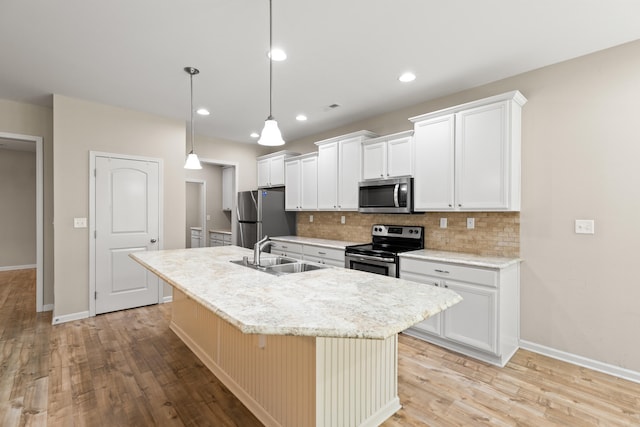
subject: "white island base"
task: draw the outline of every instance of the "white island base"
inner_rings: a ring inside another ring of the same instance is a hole
[[[244,333],[174,287],[171,328],[212,372],[266,426],[377,426],[401,408],[397,394],[397,333],[385,339],[330,338],[283,335],[260,335]]]

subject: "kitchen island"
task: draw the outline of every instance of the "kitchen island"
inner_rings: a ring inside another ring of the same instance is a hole
[[[171,328],[225,385],[267,426],[377,426],[400,408],[397,392],[397,333],[459,302],[460,296],[449,290],[342,268],[329,268],[277,276],[229,262],[253,255],[250,250],[233,246],[134,253],[131,257],[174,287]]]

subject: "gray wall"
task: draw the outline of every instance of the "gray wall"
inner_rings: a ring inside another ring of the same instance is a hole
[[[36,156],[35,152],[0,149],[0,267],[36,265]]]

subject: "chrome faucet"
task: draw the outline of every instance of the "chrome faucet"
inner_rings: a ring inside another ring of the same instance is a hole
[[[254,246],[254,258],[253,263],[256,267],[260,265],[260,256],[262,251],[269,246],[270,246],[274,243],[273,242],[268,240],[268,236],[265,236],[265,237],[257,242]]]

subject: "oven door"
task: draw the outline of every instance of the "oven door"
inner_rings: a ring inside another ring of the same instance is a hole
[[[376,274],[393,277],[398,277],[398,273],[396,260],[394,257],[388,258],[366,255],[353,254],[347,253],[345,256],[345,268],[363,271]]]

